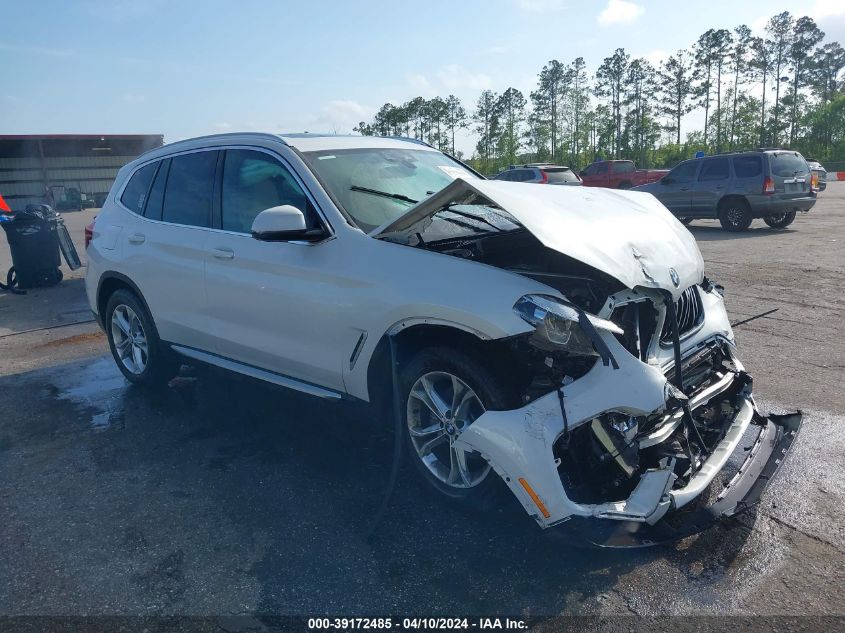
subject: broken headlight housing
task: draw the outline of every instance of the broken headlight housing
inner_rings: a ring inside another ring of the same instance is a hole
[[[553,297],[541,295],[525,295],[516,302],[513,309],[522,319],[535,327],[535,335],[540,343],[545,343],[544,347],[551,349],[562,349],[573,354],[589,356],[599,356],[594,339],[583,327],[609,331],[620,335],[624,332],[614,323],[586,313],[571,305]]]

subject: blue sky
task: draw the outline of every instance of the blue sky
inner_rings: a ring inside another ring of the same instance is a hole
[[[455,93],[471,106],[483,88],[501,91],[512,85],[528,94],[542,65],[553,57],[565,62],[581,55],[592,70],[617,47],[655,61],[689,44],[708,28],[731,28],[743,22],[758,28],[774,13],[786,9],[815,17],[830,40],[845,42],[845,0],[809,0],[801,3],[772,1],[527,0],[451,1],[278,1],[82,0],[68,2],[0,0],[0,134],[47,133],[164,133],[166,142],[219,131],[243,130],[349,132],[357,121],[368,118],[386,101],[399,103],[413,96]],[[464,137],[462,150],[471,152],[472,142]]]

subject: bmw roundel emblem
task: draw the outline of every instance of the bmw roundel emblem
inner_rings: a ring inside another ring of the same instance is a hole
[[[676,270],[675,269],[670,267],[669,269],[670,277],[672,282],[676,288],[679,287],[680,283],[680,278]]]

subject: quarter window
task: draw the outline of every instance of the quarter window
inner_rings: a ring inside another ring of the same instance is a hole
[[[287,168],[274,158],[265,153],[251,150],[227,150],[224,163],[222,191],[222,226],[224,230],[246,233],[250,233],[253,221],[260,212],[271,207],[286,205],[294,206],[305,214],[307,223],[311,228],[315,226],[315,216],[302,189]]]
[[[734,171],[737,178],[748,178],[762,175],[762,158],[758,155],[751,155],[749,156],[738,156],[733,158]]]
[[[708,181],[723,180],[729,178],[729,166],[727,158],[716,158],[706,160],[703,165],[699,177],[699,181]]]
[[[210,226],[211,205],[213,187],[213,183],[218,151],[201,151],[172,157],[164,198],[162,219],[167,222],[192,226],[206,227]]]
[[[154,162],[141,168],[133,174],[123,192],[120,199],[123,205],[133,212],[139,214],[143,213],[151,183],[155,174],[158,163]]]

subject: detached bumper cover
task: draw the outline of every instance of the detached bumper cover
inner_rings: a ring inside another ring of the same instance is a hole
[[[653,525],[640,522],[624,522],[600,519],[573,519],[568,525],[589,542],[599,546],[617,548],[642,547],[683,538],[705,530],[719,520],[735,516],[755,506],[776,473],[793,444],[802,424],[803,415],[800,411],[789,415],[771,415],[763,419],[761,431],[741,468],[712,505],[669,514],[661,521]]]

